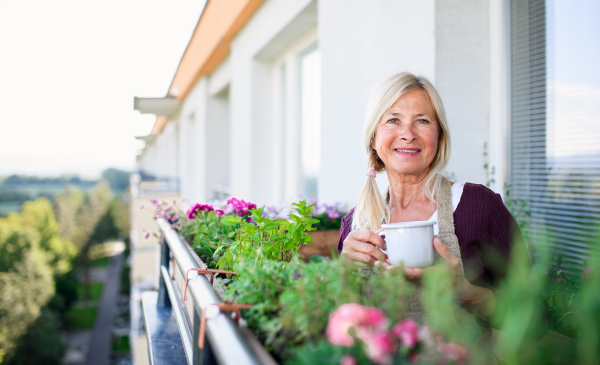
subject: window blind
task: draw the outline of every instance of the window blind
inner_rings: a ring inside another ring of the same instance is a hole
[[[600,2],[591,0],[562,1],[556,0],[510,0],[511,56],[511,111],[509,196],[518,202],[517,214],[527,221],[525,229],[533,245],[550,245],[562,256],[563,268],[573,273],[580,272],[589,256],[600,254],[600,72],[598,66],[600,59],[600,22],[595,21],[600,15]]]

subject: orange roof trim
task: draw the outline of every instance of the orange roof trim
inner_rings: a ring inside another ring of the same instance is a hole
[[[190,41],[185,51],[169,89],[170,94],[177,90],[177,99],[183,100],[200,77],[210,73],[222,62],[229,53],[231,40],[247,22],[263,2],[265,0],[208,0]]]
[[[157,119],[153,127],[151,134],[155,136],[159,134],[164,128],[169,120],[167,116],[157,116]]]
[[[222,62],[229,53],[231,40],[237,34],[263,2],[265,0],[207,0],[206,4],[186,49],[183,55],[169,89],[168,95],[176,95],[176,99],[183,100],[200,77],[210,73]],[[158,116],[151,134],[156,135],[160,133],[168,122],[168,117]]]

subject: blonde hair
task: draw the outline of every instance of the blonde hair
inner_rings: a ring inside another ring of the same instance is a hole
[[[429,97],[435,112],[435,117],[439,127],[438,148],[435,156],[430,166],[430,170],[422,187],[428,199],[435,202],[435,195],[439,188],[443,170],[447,164],[450,154],[450,137],[443,105],[439,95],[431,83],[422,76],[416,76],[410,73],[403,72],[391,76],[377,84],[374,88],[368,103],[365,121],[364,138],[365,147],[368,154],[368,167],[373,167],[377,173],[385,170],[385,165],[372,146],[375,138],[378,125],[382,118],[396,101],[407,92],[417,89],[423,90]],[[362,190],[353,215],[352,230],[378,230],[382,224],[390,221],[389,198],[389,189],[385,200],[380,193],[374,176],[369,176]]]

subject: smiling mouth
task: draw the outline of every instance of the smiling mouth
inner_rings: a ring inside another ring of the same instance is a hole
[[[394,149],[394,151],[404,153],[416,153],[420,152],[420,149]]]

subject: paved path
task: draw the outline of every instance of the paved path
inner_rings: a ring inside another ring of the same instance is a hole
[[[122,265],[122,253],[114,256],[110,257],[108,278],[105,282],[97,316],[93,330],[92,337],[87,358],[87,365],[108,365],[110,361],[110,357],[112,349],[112,343],[111,328],[113,323],[119,292],[120,277]]]

